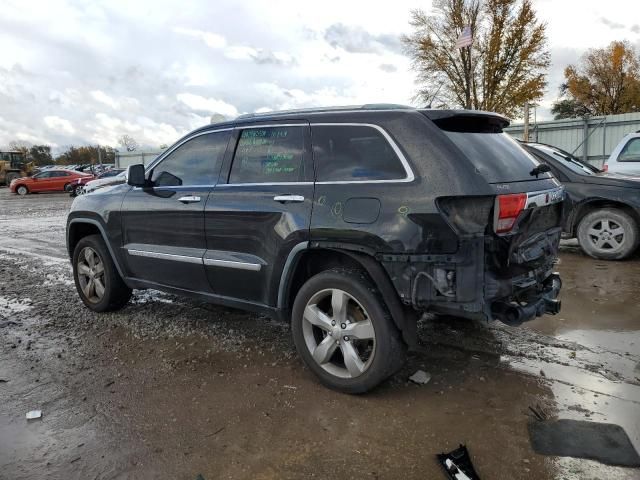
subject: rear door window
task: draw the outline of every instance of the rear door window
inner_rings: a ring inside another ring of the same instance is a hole
[[[621,152],[618,158],[618,162],[640,162],[640,138],[633,138],[627,143]]]
[[[317,182],[395,180],[402,180],[407,178],[407,172],[392,146],[380,130],[371,126],[357,125],[312,125],[312,137],[314,162]]]
[[[305,177],[304,166],[304,126],[274,126],[273,127],[244,128],[240,133],[232,164],[229,180],[230,184],[259,183],[286,183],[303,181]]]

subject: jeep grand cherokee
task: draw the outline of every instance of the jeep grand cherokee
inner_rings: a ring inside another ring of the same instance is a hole
[[[78,292],[86,307],[99,312],[123,308],[134,289],[158,289],[290,320],[296,348],[305,363],[326,386],[351,394],[367,391],[401,368],[407,349],[416,343],[416,320],[425,311],[517,324],[545,313],[558,313],[560,280],[553,271],[560,239],[564,189],[541,165],[502,130],[509,122],[497,114],[473,111],[427,110],[385,105],[245,115],[231,122],[205,126],[185,136],[148,166],[130,166],[127,183],[108,187],[75,199],[67,223],[67,244]]]

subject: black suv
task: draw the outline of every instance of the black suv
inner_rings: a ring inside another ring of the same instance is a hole
[[[92,311],[114,310],[127,304],[133,289],[158,289],[290,320],[296,347],[307,366],[329,387],[349,393],[365,392],[402,367],[407,349],[416,343],[417,318],[425,311],[517,324],[545,313],[558,313],[560,280],[553,270],[560,240],[564,190],[551,174],[502,130],[509,122],[499,115],[473,111],[422,110],[390,105],[367,106],[247,115],[227,123],[208,125],[185,136],[145,168],[141,164],[129,167],[128,184],[110,186],[75,199],[67,223],[67,244],[79,296]]]

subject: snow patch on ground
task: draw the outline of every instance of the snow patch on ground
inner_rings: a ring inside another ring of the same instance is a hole
[[[14,314],[23,312],[31,309],[31,299],[27,298],[19,299],[13,298],[13,299],[0,296],[0,317],[7,318]]]
[[[162,292],[154,290],[136,290],[132,299],[130,303],[137,304],[145,304],[151,302],[158,302],[170,304],[174,303],[174,300],[172,298],[168,298],[168,295]]]

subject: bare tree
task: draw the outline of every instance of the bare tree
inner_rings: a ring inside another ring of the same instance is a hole
[[[118,143],[123,147],[129,152],[135,151],[138,147],[139,146],[137,142],[134,138],[127,134],[123,134],[118,140]]]

